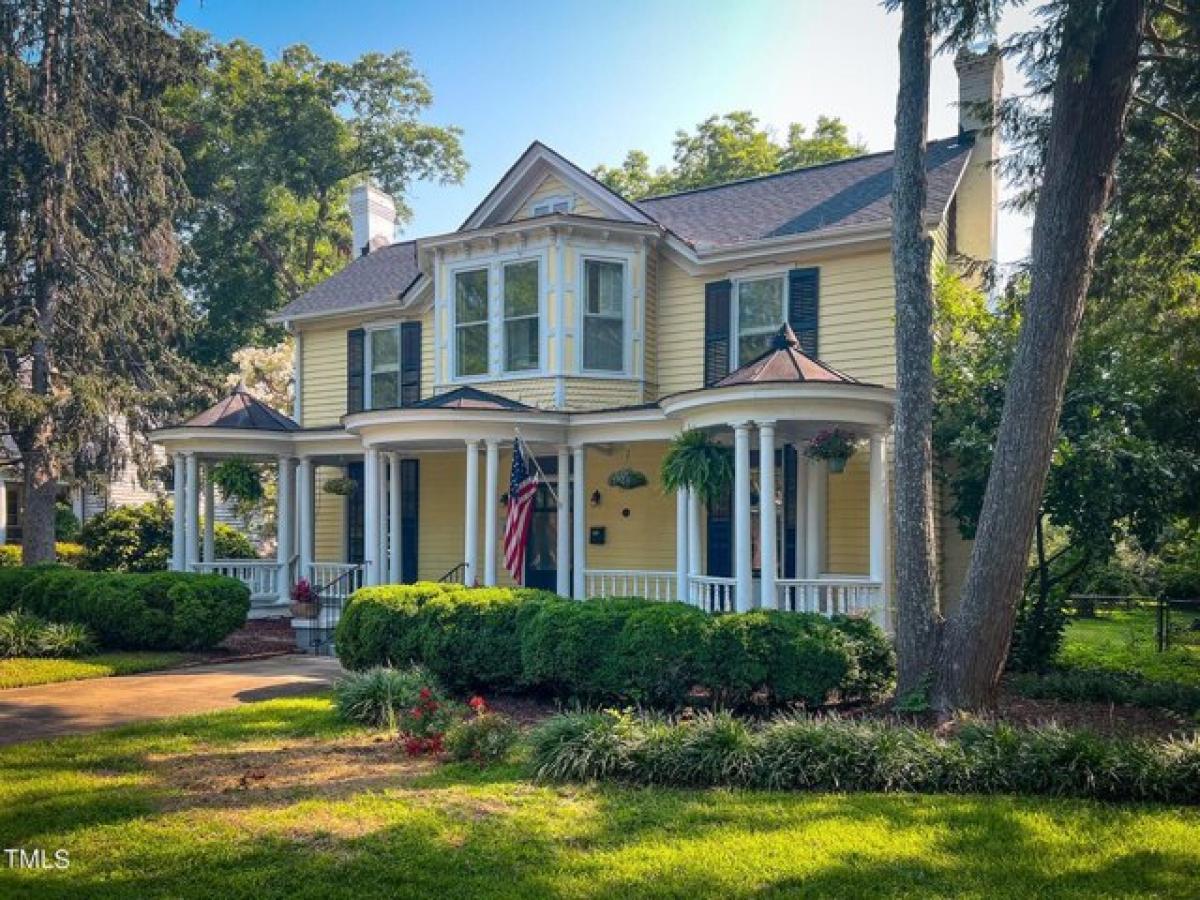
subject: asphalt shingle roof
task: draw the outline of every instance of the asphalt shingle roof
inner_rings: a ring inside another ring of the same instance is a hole
[[[515,400],[469,386],[462,386],[440,394],[429,397],[416,403],[413,407],[429,409],[480,409],[503,410],[529,410],[533,408]]]
[[[890,222],[893,154],[889,151],[736,182],[638,201],[636,205],[659,223],[698,250],[725,248],[751,241],[809,233],[830,228]],[[927,212],[940,212],[947,205],[966,163],[971,144],[970,136],[933,141],[928,145],[927,164],[928,179]]]
[[[406,241],[378,248],[354,260],[344,268],[290,303],[278,314],[281,319],[314,313],[330,313],[386,303],[402,296],[420,275],[415,241]]]
[[[229,428],[274,431],[296,431],[301,427],[293,420],[254,397],[240,384],[232,394],[186,422],[185,427]]]
[[[734,371],[717,383],[715,387],[762,383],[799,382],[819,382],[857,384],[857,380],[802,352],[796,336],[790,326],[785,323],[774,338],[772,348],[765,353]]]

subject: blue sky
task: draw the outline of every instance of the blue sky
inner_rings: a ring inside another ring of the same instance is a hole
[[[673,133],[715,113],[748,108],[783,135],[789,122],[813,123],[819,114],[838,115],[874,151],[892,146],[898,19],[871,0],[640,0],[526,0],[520,3],[353,0],[181,0],[179,18],[224,40],[242,36],[274,55],[288,45],[305,42],[323,57],[348,60],[370,50],[408,49],[430,82],[436,99],[427,120],[464,128],[463,144],[471,170],[462,186],[417,185],[408,199],[415,213],[404,234],[409,237],[454,230],[531,141],[540,139],[585,168],[619,162],[630,147],[645,149],[654,164],[670,162]],[[931,98],[931,137],[951,135],[956,129],[956,81],[950,58],[935,60]],[[1027,221],[1002,213],[999,256],[1006,262],[1027,252]],[[1016,72],[1007,72],[1007,86],[1017,83]]]

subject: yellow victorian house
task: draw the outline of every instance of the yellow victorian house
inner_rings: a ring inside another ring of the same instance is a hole
[[[892,155],[886,152],[636,202],[618,195],[551,149],[535,141],[456,231],[395,243],[392,199],[368,186],[351,193],[357,259],[278,314],[295,339],[295,407],[287,417],[240,391],[191,421],[155,434],[175,464],[175,568],[229,573],[251,583],[258,615],[286,612],[291,584],[305,577],[328,598],[342,598],[357,585],[443,579],[488,585],[510,583],[501,548],[512,448],[518,435],[542,471],[522,580],[578,598],[632,594],[691,602],[710,610],[755,608],[867,612],[887,625],[889,589],[888,476],[895,374],[894,285],[890,256]],[[995,256],[997,137],[982,130],[972,102],[999,97],[1001,70],[997,54],[960,56],[961,131],[929,144],[926,225],[933,265]],[[214,503],[208,467],[234,456],[278,465],[278,558],[250,563],[213,559],[211,536],[199,526],[201,505]],[[706,504],[687,492],[665,494],[657,474],[669,440],[693,428],[733,446],[734,478],[728,496]],[[803,454],[814,434],[834,427],[854,435],[860,448],[840,474]],[[945,578],[959,578],[965,553],[950,519],[942,527]]]

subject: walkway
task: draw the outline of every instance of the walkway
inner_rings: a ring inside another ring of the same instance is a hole
[[[315,693],[325,690],[342,671],[335,658],[300,655],[288,655],[234,663],[206,665],[132,676],[112,677],[0,690],[0,745],[81,733],[152,719],[207,712],[265,699]]]

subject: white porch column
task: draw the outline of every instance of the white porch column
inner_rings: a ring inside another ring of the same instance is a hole
[[[185,563],[186,556],[185,552],[186,520],[185,516],[186,496],[186,469],[185,456],[181,453],[176,453],[173,460],[174,470],[173,501],[173,533],[171,570],[176,571],[182,571],[186,568]]]
[[[364,496],[364,542],[365,584],[370,585],[381,584],[380,563],[378,559],[379,501],[380,488],[378,476],[378,461],[379,451],[373,448],[367,448],[364,452]]]
[[[688,490],[688,537],[689,575],[702,575],[701,514],[701,501],[698,493],[694,488]]]
[[[824,461],[809,461],[808,484],[808,502],[806,510],[806,578],[813,579],[820,577],[824,569],[825,513],[826,505],[827,471]]]
[[[676,541],[676,594],[675,599],[680,602],[685,602],[688,596],[689,572],[688,508],[688,489],[678,489],[676,493],[676,519],[675,523]]]
[[[497,582],[497,533],[499,449],[497,440],[486,440],[485,445],[485,487],[484,510],[485,519],[484,564],[484,585],[493,587]]]
[[[0,478],[0,545],[7,543],[7,483]],[[175,568],[175,551],[173,548],[172,564],[172,568]]]
[[[570,455],[568,446],[558,446],[557,451],[557,483],[556,487],[557,499],[556,548],[556,593],[561,596],[569,596],[571,591],[571,513],[569,501],[570,489]]]
[[[294,522],[293,502],[295,495],[293,459],[281,455],[278,460],[277,505],[277,561],[279,565],[279,576],[278,587],[280,603],[287,603],[290,597],[291,579],[291,563],[294,552],[293,544]]]
[[[736,588],[735,599],[737,612],[746,611],[753,607],[753,586],[751,536],[751,511],[749,423],[743,422],[734,424],[734,552]]]
[[[379,522],[377,530],[379,578],[379,584],[388,584],[390,575],[389,556],[389,517],[388,452],[380,451],[377,457],[377,480],[379,495]]]
[[[478,440],[467,440],[466,447],[464,538],[464,560],[465,564],[464,583],[472,587],[478,579],[478,564],[479,494],[478,481],[479,469]]]
[[[882,583],[884,579],[885,567],[885,544],[887,527],[885,513],[886,491],[886,471],[884,455],[884,441],[882,435],[875,434],[870,439],[869,480],[869,574],[872,581]]]
[[[586,506],[586,472],[585,461],[586,447],[578,446],[573,449],[573,480],[572,508],[573,546],[573,587],[571,596],[577,600],[585,600],[586,586],[585,576],[587,547]]]
[[[190,453],[186,455],[185,539],[185,570],[192,570],[198,561],[199,547],[198,523],[199,515],[199,494],[198,461],[194,454]]]
[[[315,505],[314,484],[314,467],[310,457],[301,457],[297,469],[297,522],[299,565],[298,578],[311,579],[315,553],[314,510]]]
[[[803,579],[808,577],[807,558],[807,529],[809,495],[808,488],[810,477],[810,461],[804,456],[802,445],[796,445],[796,496],[795,501],[796,517],[795,526],[796,530],[795,545],[795,566],[796,578]]]
[[[776,582],[777,576],[775,488],[775,421],[759,421],[760,521],[760,609],[775,609],[778,605]]]
[[[203,523],[203,560],[211,563],[215,558],[215,517],[216,509],[213,476],[214,463],[209,462],[204,465],[204,473],[203,484],[204,490]]]
[[[400,452],[391,452],[387,454],[389,471],[389,573],[388,582],[397,584],[402,581],[402,528],[401,511],[402,499],[401,495]]]

